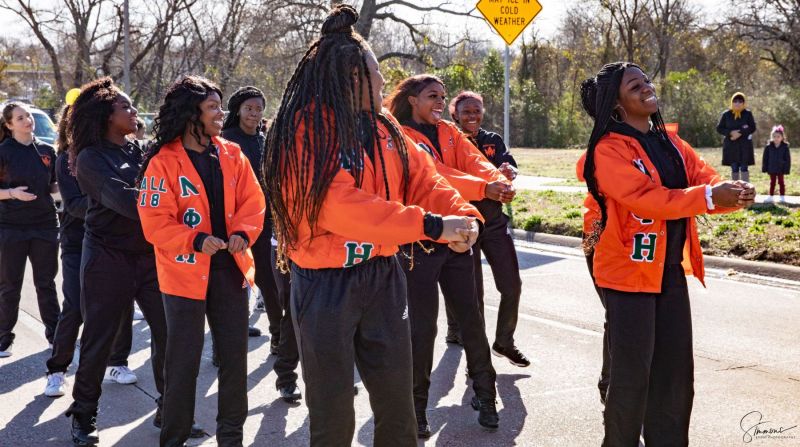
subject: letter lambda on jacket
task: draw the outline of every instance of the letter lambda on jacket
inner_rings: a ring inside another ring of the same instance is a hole
[[[193,299],[205,299],[208,283],[211,257],[201,252],[194,252],[193,243],[199,233],[212,234],[209,204],[204,186],[180,140],[176,139],[164,146],[150,161],[140,187],[138,209],[145,237],[155,248],[158,276],[161,292]],[[223,174],[225,218],[228,235],[238,232],[246,234],[250,245],[255,242],[262,230],[265,210],[265,197],[249,163],[237,144],[214,136],[212,140],[218,149],[220,166]],[[254,278],[254,264],[252,254],[249,249],[234,256],[235,262],[251,286]]]
[[[594,274],[596,283],[601,287],[632,292],[661,293],[666,250],[666,220],[688,218],[686,244],[684,248],[683,267],[687,274],[692,274],[704,284],[704,268],[702,251],[697,234],[696,215],[708,213],[723,213],[735,210],[719,208],[708,211],[705,197],[705,184],[714,185],[722,180],[715,170],[698,155],[691,146],[676,134],[676,125],[667,125],[668,136],[684,161],[689,187],[685,189],[670,189],[663,187],[656,168],[636,139],[611,132],[602,137],[595,149],[595,174],[600,192],[605,196],[608,217],[606,226],[594,249]],[[588,192],[584,204],[584,233],[591,233],[594,222],[600,219],[600,207]],[[576,165],[577,179],[584,181],[585,153]]]

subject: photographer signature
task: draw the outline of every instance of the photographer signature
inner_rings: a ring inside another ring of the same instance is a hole
[[[744,443],[751,443],[758,435],[781,435],[797,427],[797,425],[789,427],[778,427],[780,428],[765,427],[762,425],[770,423],[770,421],[763,421],[763,416],[761,412],[757,411],[752,411],[743,416],[740,422],[740,427],[744,433],[742,438]]]

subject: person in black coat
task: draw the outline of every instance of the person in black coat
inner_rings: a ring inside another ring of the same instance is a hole
[[[722,164],[731,167],[733,180],[743,180],[749,183],[749,175],[748,166],[755,165],[752,135],[756,130],[756,124],[752,114],[746,107],[746,99],[744,93],[738,92],[732,96],[730,109],[723,113],[717,126],[717,132],[724,136],[723,145],[723,155]]]
[[[771,136],[772,140],[765,146],[762,158],[762,172],[770,174],[770,196],[775,195],[776,180],[778,182],[781,199],[785,194],[785,190],[784,175],[789,174],[791,165],[791,156],[789,146],[784,136],[784,129],[782,125],[778,125],[772,128]]]
[[[21,292],[27,261],[30,260],[41,320],[45,324],[45,338],[52,343],[60,309],[54,280],[58,270],[58,221],[55,205],[51,193],[57,191],[55,171],[55,152],[52,146],[34,138],[35,121],[26,105],[12,101],[4,107],[0,119],[0,358],[9,357],[15,336],[13,331],[18,319]]]

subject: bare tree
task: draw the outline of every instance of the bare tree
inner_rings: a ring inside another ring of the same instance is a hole
[[[657,77],[664,79],[668,71],[673,44],[677,36],[691,26],[696,19],[696,12],[689,7],[687,0],[651,0],[649,12],[646,17],[653,32],[653,36],[656,42],[658,50],[654,72]]]
[[[737,12],[729,17],[728,23],[737,29],[739,35],[755,43],[763,52],[761,59],[773,64],[794,81],[800,81],[800,1],[794,0],[732,0],[733,10]]]
[[[642,21],[645,19],[647,6],[646,0],[600,0],[601,6],[609,12],[612,20],[617,29],[619,38],[626,51],[626,56],[628,61],[635,61],[637,50],[640,46],[639,44],[643,39],[641,32]]]

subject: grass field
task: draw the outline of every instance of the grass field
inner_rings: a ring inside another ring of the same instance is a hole
[[[562,185],[580,185],[575,177],[575,165],[584,150],[566,149],[537,149],[515,148],[512,152],[519,165],[520,173],[526,175],[563,178],[569,181]],[[787,195],[800,195],[800,149],[794,148],[792,152],[792,166],[791,173],[785,177]],[[755,186],[759,194],[769,194],[769,176],[761,172],[761,149],[757,148],[756,153],[757,165],[750,167],[751,181]],[[721,148],[703,148],[696,151],[726,178],[730,178],[730,169],[721,165]]]
[[[765,204],[723,215],[702,216],[698,218],[698,227],[701,244],[706,254],[718,256],[730,256],[753,260],[761,260],[800,266],[800,209],[781,205]],[[562,193],[551,191],[520,191],[512,204],[512,219],[514,227],[526,230],[580,237],[582,230],[582,193]]]

